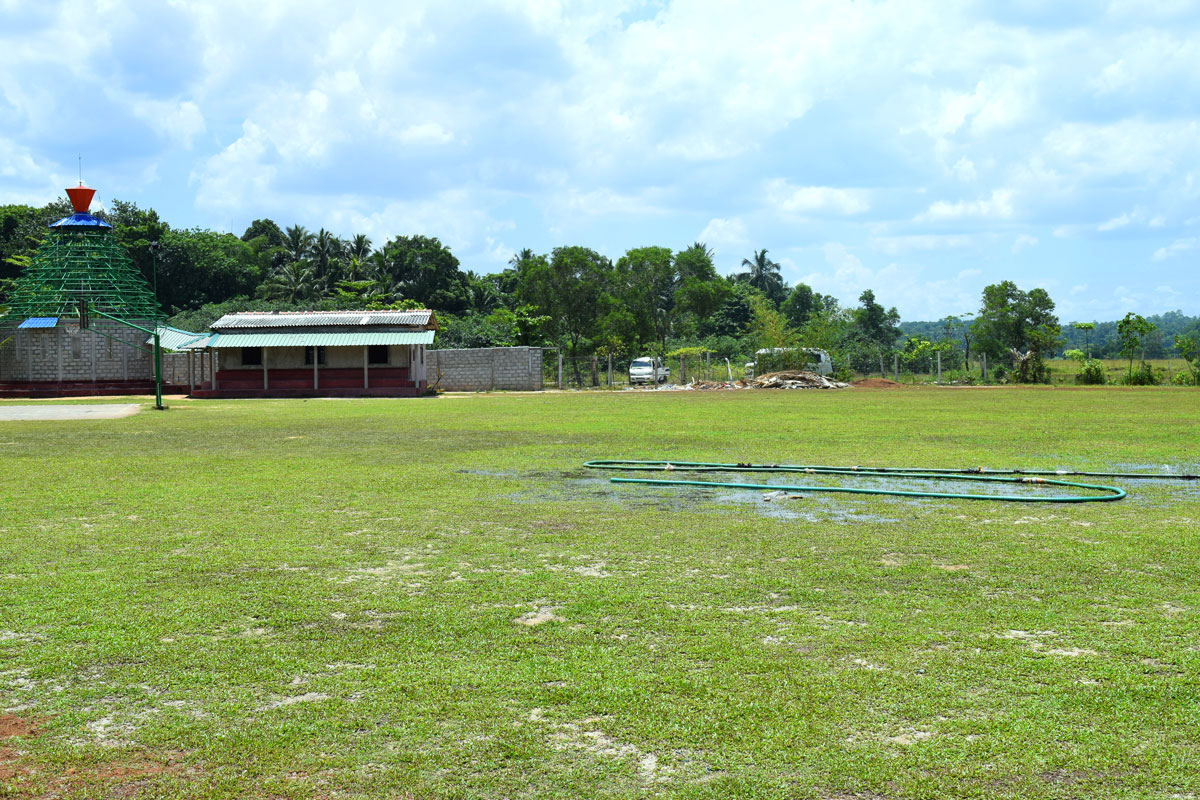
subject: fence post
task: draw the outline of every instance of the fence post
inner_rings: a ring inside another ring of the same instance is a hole
[[[894,366],[893,364],[894,380],[898,383],[899,381],[899,358],[898,354],[894,354]]]
[[[986,383],[988,378],[987,363],[986,353],[983,353],[981,360],[981,380]]]
[[[590,359],[591,375],[591,379],[592,387],[599,388],[598,356],[593,354]]]
[[[941,351],[937,351],[937,382],[940,384],[942,381],[942,366]]]
[[[686,375],[685,356],[681,354],[680,357],[680,374],[679,383],[682,385],[686,383]]]
[[[556,386],[560,391],[563,387],[563,358],[561,350],[560,348],[557,352],[557,371]]]
[[[879,365],[881,376],[881,378],[886,378],[886,374],[883,354],[880,351],[879,358]]]
[[[613,388],[613,375],[612,360],[612,356],[611,351],[608,355],[607,363],[608,379],[608,384],[609,388]]]

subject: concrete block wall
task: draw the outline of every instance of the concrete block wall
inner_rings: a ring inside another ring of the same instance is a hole
[[[140,380],[152,378],[152,355],[143,345],[147,335],[131,328],[107,320],[93,320],[92,327],[83,330],[62,322],[55,328],[15,330],[11,332],[11,340],[0,347],[0,381],[39,382],[108,381]],[[152,323],[140,321],[142,325],[149,327]]]
[[[484,391],[497,390],[526,391],[542,389],[542,347],[501,347],[493,348],[426,350],[427,385],[446,391]]]

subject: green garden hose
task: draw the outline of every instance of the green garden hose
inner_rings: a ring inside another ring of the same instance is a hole
[[[1200,476],[1185,474],[1121,473],[1048,470],[967,468],[845,467],[806,465],[623,460],[603,460],[586,461],[584,467],[606,470],[633,471],[771,473],[791,473],[927,480],[950,480],[1068,487],[1099,492],[1093,495],[1032,495],[931,492],[810,485],[806,486],[664,479],[612,478],[613,483],[626,483],[802,492],[823,492],[927,498],[983,500],[1034,503],[1074,503],[1116,501],[1126,497],[1126,492],[1119,487],[1063,480],[1063,476],[1076,476],[1133,479],[1166,479],[1195,480]]]

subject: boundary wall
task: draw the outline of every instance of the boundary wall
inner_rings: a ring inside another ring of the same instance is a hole
[[[542,365],[543,349],[539,347],[499,347],[493,348],[426,350],[427,383],[429,387],[444,391],[486,391],[497,390],[520,391],[537,391],[543,389]]]

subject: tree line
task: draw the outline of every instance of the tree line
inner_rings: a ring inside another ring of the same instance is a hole
[[[869,289],[850,308],[802,283],[790,287],[766,248],[747,254],[738,273],[727,277],[716,273],[713,250],[700,241],[678,251],[656,246],[633,248],[615,260],[584,246],[562,246],[542,255],[527,249],[515,254],[505,269],[488,275],[464,270],[449,248],[434,236],[396,236],[378,244],[362,233],[347,238],[297,225],[284,228],[269,219],[254,220],[240,236],[203,229],[173,229],[153,210],[118,200],[97,215],[114,226],[114,234],[146,279],[156,283],[159,302],[174,327],[201,331],[224,313],[243,310],[433,308],[441,325],[436,347],[560,346],[568,357],[612,356],[619,361],[645,354],[666,355],[704,351],[733,360],[750,359],[762,348],[802,354],[804,347],[828,350],[842,373],[887,373],[899,362],[911,371],[929,371],[940,356],[944,370],[964,372],[985,355],[997,377],[1028,383],[1048,380],[1046,358],[1087,348],[1081,368],[1096,358],[1138,351],[1144,361],[1172,350],[1185,356],[1200,336],[1200,320],[1176,312],[1143,320],[1148,327],[1131,334],[1137,322],[1099,322],[1060,326],[1052,299],[1043,288],[1024,290],[1007,280],[984,288],[978,312],[902,325],[896,309],[883,306]],[[72,213],[68,201],[61,199],[44,207],[0,205],[0,301],[46,235],[48,223]]]

